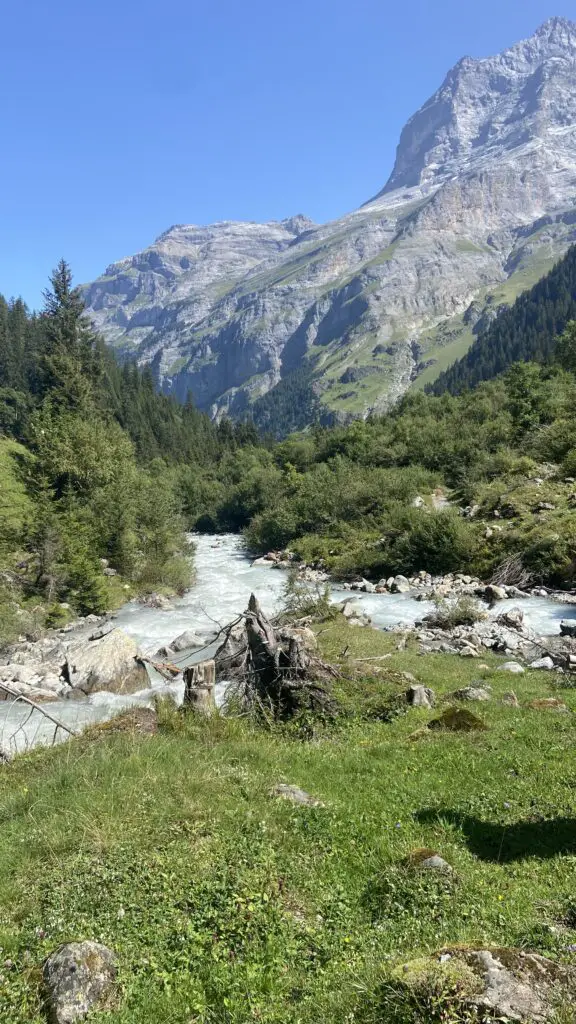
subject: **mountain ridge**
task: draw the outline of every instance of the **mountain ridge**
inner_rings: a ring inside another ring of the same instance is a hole
[[[545,22],[533,36],[491,58],[463,58],[448,74],[439,89],[409,120],[400,137],[394,168],[382,190],[363,206],[325,225],[317,225],[301,214],[265,224],[229,220],[206,226],[174,225],[145,250],[108,266],[106,274],[84,289],[89,312],[105,338],[123,354],[151,363],[163,388],[183,398],[190,390],[199,406],[214,415],[246,416],[255,402],[297,368],[307,367],[325,416],[339,419],[385,410],[416,381],[426,383],[472,344],[475,325],[544,274],[576,238],[576,98],[571,84],[576,74],[576,23],[558,18]]]

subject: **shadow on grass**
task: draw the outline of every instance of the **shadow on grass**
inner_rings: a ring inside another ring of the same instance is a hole
[[[414,818],[422,824],[441,823],[451,823],[463,832],[469,851],[481,860],[502,863],[533,857],[547,858],[562,854],[576,854],[576,818],[561,817],[548,820],[529,820],[507,823],[490,822],[446,808],[420,810]]]

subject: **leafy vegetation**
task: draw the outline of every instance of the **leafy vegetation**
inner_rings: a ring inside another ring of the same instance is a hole
[[[548,673],[534,673],[522,678],[521,709],[504,706],[500,699],[509,682],[490,653],[482,676],[492,687],[492,701],[481,707],[486,732],[435,732],[424,728],[436,712],[414,709],[383,721],[376,716],[344,716],[339,724],[305,744],[280,729],[259,730],[245,720],[216,718],[205,722],[163,709],[157,736],[103,727],[61,748],[20,757],[1,771],[0,887],[1,1019],[16,1024],[45,1024],[39,990],[41,960],[61,942],[89,937],[112,946],[119,956],[120,1002],[115,1009],[89,1019],[114,1024],[243,1024],[251,1019],[269,1024],[337,1024],[460,1022],[457,979],[444,970],[409,998],[403,965],[451,945],[519,945],[569,963],[576,940],[573,883],[573,716],[531,709],[528,702],[555,692]],[[422,658],[414,651],[395,652],[392,637],[372,630],[353,629],[338,621],[319,630],[323,657],[339,660],[344,674],[379,663],[356,660],[389,653],[386,672],[408,671],[441,696],[478,678],[478,666],[443,654]],[[323,802],[323,807],[301,807],[269,796],[277,782],[296,783]],[[425,848],[439,852],[456,870],[453,878],[417,870],[412,854]],[[386,703],[391,688],[389,676],[366,675],[366,690]],[[573,690],[561,694],[575,711]]]
[[[346,578],[362,574],[377,580],[397,573],[467,571],[489,578],[505,563],[518,558],[523,584],[542,582],[569,587],[576,577],[576,447],[576,357],[575,328],[569,325],[558,347],[558,363],[543,365],[533,363],[515,364],[503,375],[459,396],[410,393],[386,416],[331,429],[318,427],[268,447],[248,447],[223,458],[217,468],[217,484],[206,492],[205,504],[195,508],[197,526],[215,529],[244,530],[250,546],[257,552],[288,547],[300,558]],[[467,518],[458,511],[473,506],[475,513]]]
[[[30,315],[20,299],[9,303],[0,297],[0,432],[0,555],[0,641],[12,638],[19,610],[21,631],[29,629],[26,607],[35,607],[49,621],[57,620],[59,603],[69,604],[77,613],[99,612],[136,592],[160,588],[182,591],[190,581],[190,552],[184,534],[186,485],[192,471],[218,462],[225,453],[257,437],[250,425],[213,424],[189,402],[183,406],[156,392],[151,370],[140,371],[134,364],[118,365],[87,322],[79,292],[72,287],[70,269],[62,261],[52,276],[42,315]],[[102,573],[108,562],[123,582]]]

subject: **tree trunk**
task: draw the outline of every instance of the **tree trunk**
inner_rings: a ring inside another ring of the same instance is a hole
[[[192,708],[200,714],[206,716],[214,714],[216,710],[215,697],[215,664],[212,659],[186,668],[183,676],[185,686],[183,704],[184,708]]]

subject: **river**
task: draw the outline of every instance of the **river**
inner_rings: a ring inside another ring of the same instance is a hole
[[[172,610],[151,609],[134,602],[126,605],[113,618],[115,624],[136,639],[144,653],[151,654],[187,629],[207,638],[245,608],[251,592],[256,593],[265,611],[271,615],[280,608],[286,573],[271,566],[253,566],[247,558],[240,538],[235,535],[201,535],[195,538],[196,583],[185,596],[173,602]],[[49,703],[47,710],[74,730],[105,720],[124,708],[134,705],[151,706],[157,693],[171,694],[177,699],[182,699],[182,682],[168,685],[158,676],[152,680],[152,688],[126,698],[100,692],[85,702],[63,700]],[[357,600],[376,626],[382,628],[400,623],[412,624],[431,608],[430,603],[417,601],[408,595],[351,593],[334,586],[331,593],[335,602],[351,597]],[[43,743],[52,742],[54,727],[35,712],[28,722],[29,709],[6,701],[0,704],[0,749],[18,751]],[[521,601],[526,624],[541,635],[558,633],[561,618],[576,618],[576,606],[560,604],[549,599],[536,597]],[[498,603],[496,614],[520,602],[511,600]],[[58,739],[65,739],[66,735],[60,729]]]

